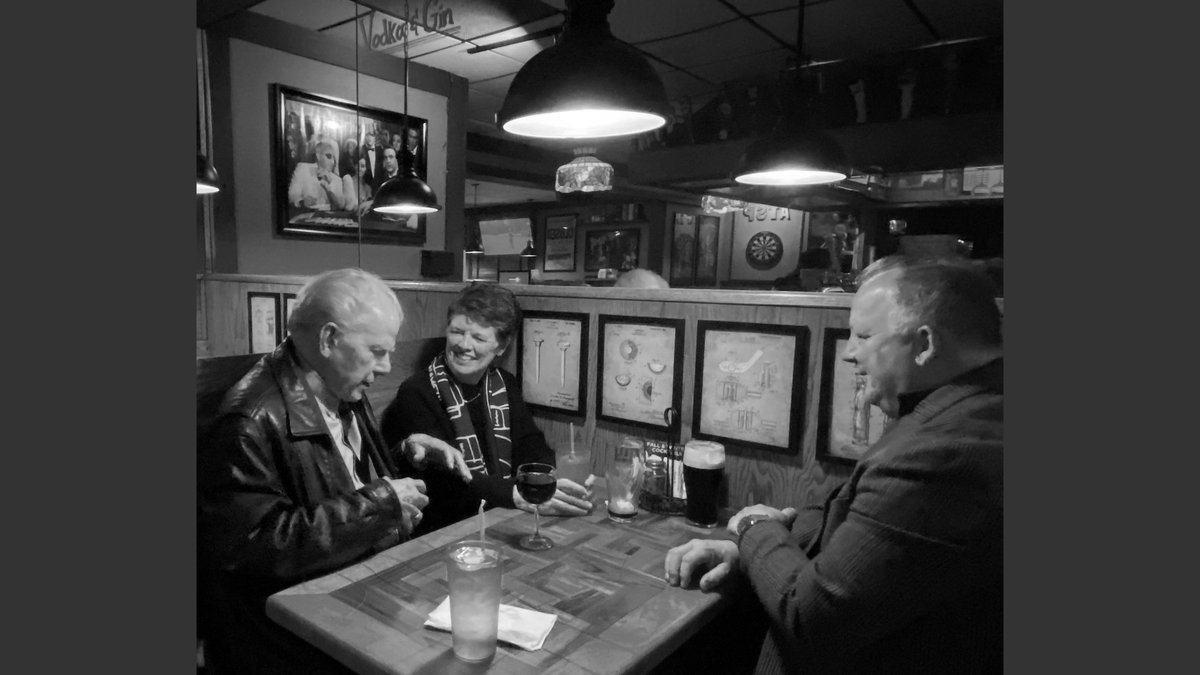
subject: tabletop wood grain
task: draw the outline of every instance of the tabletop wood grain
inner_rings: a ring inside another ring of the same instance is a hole
[[[533,515],[519,510],[495,509],[486,513],[486,537],[501,544],[504,555],[501,603],[557,614],[558,619],[541,650],[528,651],[501,642],[491,663],[465,664],[453,658],[450,633],[423,627],[427,615],[448,595],[445,560],[447,546],[461,539],[478,537],[478,518],[469,519],[405,543],[337,573],[306,582],[269,597],[267,615],[361,674],[474,673],[528,674],[539,673],[585,674],[646,673],[732,602],[732,589],[707,594],[668,586],[663,579],[663,562],[668,549],[692,538],[724,538],[724,529],[705,530],[687,525],[683,518],[641,512],[632,525],[608,522],[602,502],[593,515],[574,518],[542,517],[541,531],[555,542],[552,550],[535,552],[518,549],[516,541],[533,530]]]

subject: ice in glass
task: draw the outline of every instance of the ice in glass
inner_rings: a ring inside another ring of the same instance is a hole
[[[452,636],[454,656],[463,661],[478,662],[491,659],[496,650],[501,589],[501,557],[499,549],[493,544],[476,540],[466,540],[455,543],[449,550],[447,562]]]

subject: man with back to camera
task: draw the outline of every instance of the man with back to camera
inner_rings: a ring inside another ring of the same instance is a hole
[[[337,663],[269,619],[265,613],[265,599],[274,592],[345,567],[408,539],[428,502],[423,481],[405,477],[428,464],[445,467],[468,482],[472,478],[457,448],[423,434],[413,434],[391,449],[385,447],[365,390],[390,370],[390,358],[403,317],[396,295],[378,276],[355,268],[317,274],[299,292],[288,325],[291,334],[227,392],[199,460],[199,539],[202,563],[201,603],[209,603],[206,656],[220,673],[348,672]]]
[[[1002,665],[1002,568],[1003,374],[1001,320],[990,281],[973,266],[953,261],[911,261],[889,256],[865,269],[850,311],[851,338],[841,358],[868,378],[867,399],[895,420],[857,463],[850,477],[821,503],[801,510],[755,505],[741,509],[727,524],[736,540],[693,540],[668,552],[665,563],[667,583],[686,586],[697,580],[702,591],[710,591],[736,570],[744,574],[767,616],[770,625],[758,659],[757,673],[999,673]]]

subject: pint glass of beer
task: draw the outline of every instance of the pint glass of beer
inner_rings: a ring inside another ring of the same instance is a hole
[[[715,442],[693,439],[686,443],[683,455],[683,474],[686,492],[685,519],[692,525],[708,528],[715,527],[718,523],[718,492],[725,462],[725,453],[723,445]]]

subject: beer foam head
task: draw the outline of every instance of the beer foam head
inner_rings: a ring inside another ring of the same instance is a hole
[[[725,450],[722,444],[710,441],[694,439],[688,441],[685,445],[683,457],[683,464],[694,468],[705,469],[723,468],[725,463]]]

